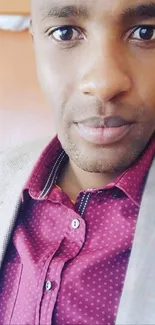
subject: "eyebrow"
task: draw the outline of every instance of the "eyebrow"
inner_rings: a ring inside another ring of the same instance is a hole
[[[122,20],[124,21],[137,20],[148,19],[155,18],[155,2],[150,2],[152,3],[144,4],[140,4],[137,6],[125,9],[125,10],[121,15]]]
[[[56,5],[56,6],[51,7],[46,14],[44,14],[42,19],[51,18],[66,18],[70,17],[87,18],[88,16],[88,12],[86,7],[82,5],[83,6],[68,5],[70,6],[60,6]]]

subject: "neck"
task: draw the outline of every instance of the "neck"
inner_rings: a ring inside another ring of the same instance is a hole
[[[58,182],[58,184],[61,188],[72,200],[76,200],[77,197],[80,191],[85,190],[96,188],[102,188],[106,186],[109,183],[121,174],[121,172],[117,173],[113,172],[109,173],[93,173],[87,172],[81,169],[75,165],[73,161],[69,161],[62,173]]]

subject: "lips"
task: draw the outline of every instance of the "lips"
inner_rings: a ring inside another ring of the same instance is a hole
[[[123,118],[119,116],[110,116],[105,118],[97,117],[93,117],[79,122],[75,124],[77,131],[82,138],[88,142],[95,144],[106,145],[118,142],[126,136],[128,132],[132,129],[135,124],[134,122],[128,121]]]
[[[116,127],[120,127],[126,125],[132,124],[134,122],[130,122],[126,120],[119,116],[110,116],[108,117],[103,118],[99,117],[94,117],[81,121],[78,122],[78,124],[82,124],[89,127],[99,128],[102,127],[109,127],[107,128]]]

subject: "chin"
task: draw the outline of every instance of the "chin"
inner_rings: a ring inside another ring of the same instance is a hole
[[[141,153],[145,147],[144,139],[135,139],[131,139],[127,141],[123,141],[106,147],[102,147],[101,145],[93,145],[82,140],[77,138],[69,137],[66,131],[66,136],[62,137],[62,141],[59,139],[65,151],[69,157],[74,163],[76,165],[81,169],[87,172],[96,173],[105,173],[120,172],[120,173],[129,168],[132,164],[138,157]]]
[[[87,172],[94,173],[106,173],[119,172],[123,171],[128,168],[135,159],[137,157],[134,155],[130,156],[123,153],[119,153],[115,150],[114,152],[109,150],[102,149],[100,153],[100,150],[92,150],[88,151],[84,150],[68,150],[69,148],[65,149],[69,157],[74,163],[77,167]]]
[[[99,159],[95,161],[91,159],[88,159],[88,157],[85,159],[76,159],[74,161],[74,157],[71,158],[77,166],[79,168],[87,172],[92,173],[107,173],[122,172],[130,166],[125,162],[118,160],[120,161],[110,161],[109,159],[105,159],[99,160]]]

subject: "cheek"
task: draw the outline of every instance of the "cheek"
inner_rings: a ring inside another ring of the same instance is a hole
[[[73,56],[71,61],[70,54],[66,51],[61,51],[61,55],[57,50],[52,50],[46,47],[43,50],[43,44],[40,52],[40,44],[37,50],[36,47],[37,59],[38,75],[41,87],[51,107],[56,130],[58,134],[61,139],[65,139],[70,131],[70,123],[74,109],[75,102],[74,98],[77,98],[78,86],[78,77],[79,79],[78,71],[79,65],[74,64]],[[62,52],[65,54],[63,56]]]
[[[145,114],[155,116],[155,50],[144,50],[144,48],[142,53],[141,54],[142,48],[141,51],[139,49],[139,53],[137,53],[136,57],[136,61],[134,61],[134,67],[133,71],[134,79],[133,77],[134,83],[134,90],[138,99],[141,104],[145,109]]]
[[[41,41],[36,44],[36,54],[37,64],[39,75],[39,79],[43,80],[43,81],[48,89],[54,94],[54,98],[59,96],[57,95],[62,94],[63,89],[65,93],[68,87],[70,88],[74,82],[76,72],[73,67],[72,60],[70,60],[70,56],[69,56],[67,51],[59,50],[58,49],[56,45],[49,45],[52,43],[45,41]]]
[[[36,56],[38,75],[39,81],[42,89],[51,107],[54,114],[55,121],[57,125],[63,124],[63,116],[65,115],[65,111],[64,107],[66,107],[68,103],[72,101],[71,98],[73,97],[77,87],[76,88],[77,83],[76,78],[77,78],[76,69],[71,65],[71,61],[66,59],[64,60],[62,56],[56,51],[52,51],[46,48],[40,51],[40,45],[39,48],[36,47],[36,53],[38,53]],[[64,119],[65,121],[65,116]]]

